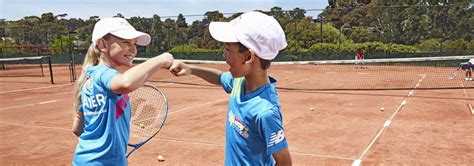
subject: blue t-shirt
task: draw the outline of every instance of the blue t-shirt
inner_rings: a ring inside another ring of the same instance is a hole
[[[112,78],[118,74],[116,70],[103,65],[88,67],[86,71],[86,80],[80,93],[82,102],[80,106],[80,110],[84,116],[84,132],[79,136],[77,146],[74,154],[73,165],[115,165],[113,166],[127,165],[127,160],[125,155],[130,133],[130,104],[128,95],[124,95],[112,93],[110,85]]]
[[[460,68],[465,69],[463,70],[469,69],[473,69],[474,67],[474,65],[471,64],[471,62],[463,62],[461,63],[460,64]]]
[[[226,124],[226,138],[225,165],[275,165],[272,155],[288,146],[282,125],[282,118],[278,96],[276,90],[276,80],[270,77],[270,83],[265,85],[254,91],[247,94],[244,93],[244,78],[233,78],[228,71],[220,76],[221,84],[226,92],[231,94],[229,99],[228,112]]]

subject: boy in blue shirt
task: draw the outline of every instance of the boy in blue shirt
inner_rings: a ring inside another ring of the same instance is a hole
[[[72,128],[73,132],[78,138],[78,142],[74,154],[73,165],[91,165],[98,166],[105,165],[122,166],[127,165],[127,160],[125,155],[130,134],[130,120],[131,116],[130,107],[130,101],[127,94],[142,86],[147,79],[153,73],[162,68],[169,68],[173,61],[172,55],[168,53],[152,58],[138,65],[133,67],[132,62],[137,52],[136,45],[147,46],[151,40],[148,34],[135,30],[125,19],[119,18],[103,18],[95,24],[92,36],[92,43],[89,48],[83,63],[83,71],[75,85],[74,119]],[[132,67],[122,74],[119,73],[116,68],[121,66]]]
[[[224,56],[229,67],[229,72],[224,73],[220,70],[189,65],[175,60],[169,70],[177,76],[193,74],[211,83],[222,86],[225,91],[230,94],[226,124],[226,138],[225,165],[291,165],[292,163],[282,123],[281,107],[276,90],[276,80],[268,76],[267,70],[279,51],[287,46],[285,34],[277,21],[272,17],[259,12],[247,12],[229,22],[212,22],[209,26],[209,30],[212,37],[217,40],[225,43],[225,51]]]

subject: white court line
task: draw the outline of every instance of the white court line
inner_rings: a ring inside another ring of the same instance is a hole
[[[57,102],[57,100],[49,100],[51,101],[46,101],[38,103],[39,105],[51,103]]]
[[[169,115],[182,112],[191,110],[195,108],[211,104],[223,101],[223,100],[227,100],[229,98],[227,97],[225,98],[224,98],[216,100],[209,102],[208,102],[198,105],[186,108],[176,111],[170,112],[167,114]],[[295,81],[285,84],[286,85],[287,85],[299,82],[307,81],[309,79],[301,79],[303,80],[299,80]]]
[[[469,99],[469,96],[465,89],[465,87],[463,83],[461,83],[462,87],[463,87],[463,91],[466,98],[467,99]],[[468,104],[468,106],[470,110],[472,116],[474,116],[474,111],[471,104],[469,103]],[[469,102],[469,100],[467,100],[468,102]]]
[[[156,86],[161,87],[167,87],[165,86],[169,85],[179,84],[179,82],[174,83],[172,82],[170,83],[156,84]],[[203,80],[200,78],[196,79],[188,80],[185,80],[185,82],[194,82],[192,81]]]
[[[43,98],[44,97],[58,95],[63,94],[74,93],[71,91],[69,92],[54,93],[46,95],[38,96],[27,97],[14,99],[14,101],[23,100],[25,100],[35,98],[41,98],[39,97]]]
[[[67,100],[65,99],[61,99],[57,100],[53,100],[45,101],[37,103],[28,104],[16,106],[1,108],[0,107],[0,111],[11,109],[17,108],[26,107],[37,105],[46,104],[52,103],[63,100]]]
[[[186,108],[176,111],[174,111],[167,114],[169,115],[182,112],[186,111],[191,110],[194,108],[195,108],[211,104],[220,102],[229,98],[222,98],[224,99],[219,99],[214,101],[208,102],[198,105]]]
[[[4,108],[0,108],[0,111],[10,109],[24,107],[33,106],[37,104],[35,103],[31,104],[28,104],[17,106],[8,107]]]
[[[311,156],[315,157],[330,158],[336,159],[347,160],[357,160],[353,158],[342,157],[338,156],[324,155],[317,154],[307,153],[299,152],[291,151],[292,156],[294,154],[298,155]]]
[[[415,86],[408,94],[400,104],[396,111],[393,113],[392,114],[389,119],[385,121],[382,128],[380,129],[379,130],[375,136],[371,141],[368,146],[364,149],[363,153],[360,155],[358,159],[354,160],[354,161],[352,164],[352,166],[358,166],[361,164],[362,160],[362,159],[367,153],[373,145],[378,139],[385,129],[389,127],[393,119],[398,112],[406,105],[408,98],[412,95],[413,95],[415,89],[419,87],[423,79],[426,78],[426,75],[422,75]]]
[[[65,84],[52,86],[44,87],[33,88],[25,89],[21,89],[9,91],[1,92],[0,95],[9,93],[20,92],[25,91],[38,90],[52,88],[65,86],[70,85],[72,85],[72,83],[70,84]]]
[[[14,101],[23,100],[35,98],[39,98],[39,96],[30,96],[32,97],[27,97],[14,99]]]
[[[153,137],[152,140],[167,141],[171,142],[186,143],[190,143],[194,144],[203,145],[219,147],[225,147],[225,145],[223,144],[219,144],[207,142],[195,141],[189,140],[185,140],[169,138],[157,137]]]
[[[62,130],[72,131],[72,130],[68,128],[68,129],[57,127],[53,127],[45,126],[34,124],[15,123],[11,122],[4,122],[0,121],[0,123],[14,125],[24,127],[39,128],[45,128],[49,129]]]
[[[286,84],[287,85],[301,82],[307,81],[310,79],[303,79],[301,80],[293,81]]]
[[[225,145],[224,144],[220,144],[208,142],[197,141],[189,140],[178,139],[162,137],[157,136],[159,137],[153,137],[152,140],[161,141],[175,142],[177,143],[192,144],[208,146],[221,147],[225,147]],[[6,122],[0,121],[0,123],[18,126],[22,127],[39,128],[49,129],[67,131],[73,131],[69,128],[53,127],[40,125],[34,124],[28,124],[18,123]],[[325,155],[306,153],[290,151],[290,153],[295,155],[312,156],[316,157],[329,158],[345,160],[354,160],[356,159],[343,157],[337,156]]]

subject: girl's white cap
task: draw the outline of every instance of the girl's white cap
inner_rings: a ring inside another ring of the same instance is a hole
[[[111,34],[120,38],[125,39],[137,39],[137,45],[144,46],[148,45],[150,43],[151,39],[151,38],[148,34],[138,31],[124,19],[122,18],[116,17],[112,17],[114,18],[105,18],[100,20],[95,24],[92,36],[92,41],[94,45],[95,46],[98,39],[99,39],[110,33]]]
[[[285,34],[277,20],[272,17],[259,12],[247,12],[229,22],[210,22],[209,29],[210,33],[213,38],[219,41],[228,43],[233,42],[238,42],[255,52],[257,56],[263,59],[270,60],[275,58],[280,50],[284,49],[287,45]]]

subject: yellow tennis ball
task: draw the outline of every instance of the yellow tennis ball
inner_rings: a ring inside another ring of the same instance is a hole
[[[145,127],[145,125],[144,124],[140,124],[140,128],[144,129]]]
[[[310,107],[310,111],[314,111],[315,110],[314,107]]]
[[[381,106],[380,111],[384,111],[384,107],[382,107]]]
[[[158,161],[163,162],[165,160],[163,156],[162,155],[158,155],[157,157]]]

